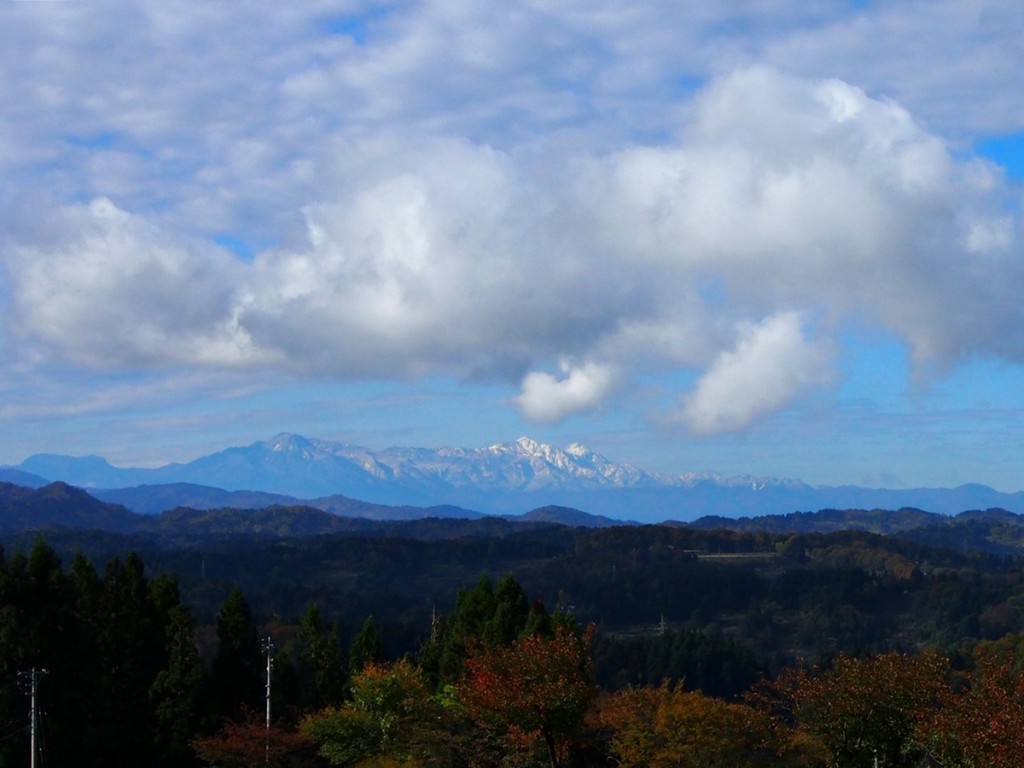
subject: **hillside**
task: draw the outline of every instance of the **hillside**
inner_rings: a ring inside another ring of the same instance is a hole
[[[467,535],[494,519],[456,506],[425,507],[380,505],[339,496],[326,497],[308,505],[285,496],[282,503],[252,508],[176,506],[159,514],[137,514],[118,504],[102,501],[85,491],[60,482],[34,489],[0,482],[0,532],[11,534],[36,530],[83,529],[144,535],[173,546],[232,536],[282,538],[359,532],[368,535],[392,535],[405,522],[438,519],[437,530],[452,536]],[[1002,509],[970,510],[951,517],[904,507],[897,510],[836,509],[738,518],[707,516],[688,523],[672,521],[665,526],[755,534],[795,534],[864,531],[961,551],[1014,556],[1024,555],[1024,516]],[[639,525],[557,505],[549,505],[504,518],[516,524],[551,524],[588,529]],[[158,498],[162,504],[183,494],[207,505],[212,499],[269,502],[268,495],[226,491],[198,486],[179,485],[135,488],[112,494],[113,498]]]
[[[28,530],[44,531],[61,528],[84,529],[98,529],[110,532],[124,533],[138,530],[139,517],[122,506],[101,502],[82,490],[61,482],[57,482],[38,488],[27,488],[7,483],[0,483],[0,532],[10,533]]]
[[[539,523],[555,523],[596,527],[613,523],[577,510],[550,508],[504,519],[483,516],[469,510],[451,506],[423,507],[378,505],[338,496],[315,500],[320,506],[302,505],[285,496],[284,503],[252,508],[218,507],[199,509],[181,505],[157,514],[138,514],[119,504],[101,501],[86,491],[60,482],[33,489],[0,482],[0,533],[11,534],[64,530],[88,530],[141,536],[168,547],[198,544],[208,540],[236,537],[288,538],[339,533],[385,536],[402,529],[407,535],[437,537],[492,535],[505,525],[524,527]],[[267,495],[230,492],[195,486],[173,486],[163,495],[164,485],[116,492],[112,496],[130,499],[155,492],[165,501],[184,492],[206,503],[212,498],[267,501]]]
[[[799,658],[826,658],[837,652],[947,647],[1024,630],[1024,581],[1019,560],[968,552],[865,532],[753,534],[662,525],[580,528],[492,519],[469,521],[429,519],[405,522],[342,521],[349,529],[310,535],[305,523],[325,516],[321,510],[279,510],[256,514],[180,511],[147,520],[170,527],[159,534],[116,534],[69,530],[47,532],[47,540],[67,559],[80,550],[98,561],[138,551],[154,571],[177,573],[182,596],[202,623],[211,623],[228,591],[241,586],[259,615],[294,622],[312,601],[327,615],[337,617],[349,638],[370,613],[395,644],[392,653],[414,652],[424,641],[434,610],[453,606],[459,590],[476,582],[481,573],[514,574],[531,598],[570,611],[582,622],[595,622],[605,637],[656,640],[664,631],[689,632],[726,640],[774,670]],[[7,555],[31,548],[34,532],[2,538]],[[621,660],[621,669],[646,675],[670,661]],[[246,517],[244,533],[237,533],[238,516]],[[202,537],[178,532],[204,530]]]
[[[59,482],[36,490],[0,484],[0,542],[8,559],[30,550],[40,531],[65,559],[80,551],[98,561],[138,551],[156,573],[176,573],[182,596],[202,623],[211,624],[225,595],[236,585],[244,589],[259,614],[292,622],[314,601],[351,636],[371,613],[396,644],[396,654],[420,648],[435,608],[453,605],[458,591],[484,574],[515,574],[530,596],[596,623],[603,635],[602,654],[639,644],[634,656],[607,663],[623,671],[616,684],[635,682],[672,667],[652,646],[665,631],[688,633],[735,644],[736,652],[774,669],[800,658],[825,658],[837,652],[951,646],[1024,630],[1024,574],[1021,570],[1024,530],[1021,516],[1002,510],[970,511],[948,518],[912,510],[837,510],[734,521],[705,520],[696,525],[611,525],[577,510],[549,506],[517,518],[374,520],[343,516],[304,506],[280,506],[256,510],[179,508],[156,515],[138,515]]]

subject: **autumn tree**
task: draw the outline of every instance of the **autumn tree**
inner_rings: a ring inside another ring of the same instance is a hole
[[[284,727],[279,723],[267,728],[265,718],[259,713],[245,707],[238,718],[226,720],[222,728],[214,734],[196,738],[190,744],[202,761],[216,768],[299,768],[312,764],[313,744],[301,733]]]
[[[369,764],[373,760],[400,765],[445,765],[443,710],[432,698],[422,673],[406,659],[392,664],[369,663],[352,676],[350,698],[343,706],[325,708],[303,720],[302,731],[319,746],[319,753],[333,765],[345,766]]]
[[[513,747],[525,744],[540,744],[552,768],[563,765],[571,744],[596,693],[589,650],[593,634],[593,627],[580,634],[564,622],[557,625],[552,636],[525,635],[509,645],[483,645],[466,660],[464,677],[456,686],[457,694],[472,720],[485,730],[504,739]]]
[[[974,650],[975,667],[965,677],[963,690],[947,691],[942,707],[934,712],[933,717],[923,720],[918,730],[918,738],[933,759],[945,768],[973,768],[978,765],[987,768],[1018,768],[1024,753],[1024,676],[1018,655],[1004,643],[985,643]]]
[[[608,733],[610,751],[621,768],[760,768],[770,766],[812,765],[813,751],[793,737],[793,733],[773,727],[768,715],[744,704],[731,703],[696,692],[684,691],[681,685],[671,686],[667,682],[658,687],[629,688],[600,700],[597,720]]]
[[[949,661],[935,652],[913,655],[893,652],[865,658],[839,655],[828,669],[786,670],[771,687],[777,703],[800,728],[821,739],[827,750],[829,768],[851,768],[872,764],[875,756],[884,768],[916,768],[926,753],[916,735],[919,724],[930,718],[948,692]]]

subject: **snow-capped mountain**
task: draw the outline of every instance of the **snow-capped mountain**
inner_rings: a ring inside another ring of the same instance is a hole
[[[647,472],[633,465],[616,463],[576,442],[562,449],[527,438],[480,448],[391,448],[379,450],[285,433],[264,441],[231,448],[185,463],[147,469],[113,467],[100,457],[33,456],[14,469],[51,480],[61,480],[86,488],[109,489],[184,482],[232,491],[257,491],[310,499],[337,494],[379,504],[454,505],[491,514],[518,513],[549,505],[570,507],[617,519],[655,522],[668,519],[691,520],[704,515],[749,516],[835,508],[892,509],[911,506],[943,514],[997,506],[1024,513],[1024,494],[1002,494],[980,485],[948,489],[884,490],[853,487],[813,488],[799,481],[745,476],[725,477],[710,473],[659,474]]]
[[[413,477],[441,483],[454,487],[470,486],[497,491],[531,491],[555,488],[623,487],[631,485],[658,484],[654,477],[630,465],[617,465],[577,444],[563,450],[523,437],[512,443],[501,443],[478,449],[419,449],[391,448],[374,454],[378,463],[391,469],[394,478]]]

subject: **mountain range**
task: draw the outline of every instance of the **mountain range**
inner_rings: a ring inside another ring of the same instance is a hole
[[[550,506],[566,507],[617,520],[645,522],[688,521],[707,516],[736,518],[828,509],[897,509],[910,507],[950,516],[965,510],[994,508],[1024,513],[1024,493],[1002,493],[981,485],[963,485],[955,488],[877,489],[854,486],[814,487],[797,480],[691,472],[676,474],[648,472],[632,465],[615,463],[577,443],[561,449],[526,438],[481,448],[391,448],[380,450],[283,433],[268,440],[231,448],[190,461],[153,468],[115,467],[99,456],[77,457],[38,453],[18,465],[0,468],[0,480],[34,488],[58,480],[86,489],[94,496],[149,515],[183,505],[200,509],[231,507],[254,509],[299,503],[346,515],[335,507],[356,504],[442,509],[440,516],[471,517],[483,514],[516,514]]]

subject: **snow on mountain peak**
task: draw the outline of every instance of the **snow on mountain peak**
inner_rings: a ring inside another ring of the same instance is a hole
[[[521,436],[515,443],[528,455],[534,456],[544,454],[546,448],[549,452],[551,447],[542,444],[526,436]]]
[[[474,488],[499,492],[551,489],[577,489],[657,487],[693,487],[696,483],[709,482],[724,486],[748,485],[754,491],[776,483],[772,480],[746,477],[724,478],[712,473],[688,473],[672,475],[647,472],[633,465],[615,463],[575,441],[562,450],[524,435],[513,442],[495,443],[485,448],[457,449],[390,448],[383,450],[368,449],[353,445],[308,438],[290,433],[282,433],[259,445],[272,453],[291,456],[322,465],[324,471],[339,462],[348,467],[346,473],[357,467],[376,482],[424,483],[431,487]]]
[[[303,450],[308,449],[311,445],[307,439],[298,435],[291,433],[279,433],[273,437],[267,442],[267,446],[272,452],[279,453],[288,451]]]
[[[585,446],[577,442],[569,444],[565,450],[566,453],[576,458],[582,458],[585,456],[589,456],[592,452]]]

